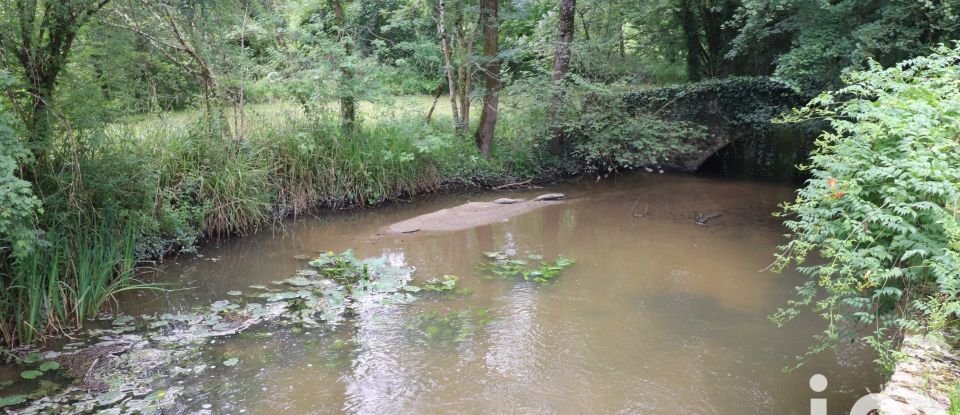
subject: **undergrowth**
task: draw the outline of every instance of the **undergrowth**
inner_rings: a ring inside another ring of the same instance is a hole
[[[52,157],[34,162],[33,188],[46,211],[36,216],[27,248],[6,247],[0,253],[0,340],[7,347],[43,340],[44,335],[76,329],[105,308],[118,291],[142,286],[133,277],[138,261],[191,249],[205,240],[245,234],[283,218],[322,208],[365,207],[447,187],[473,187],[528,180],[549,170],[555,162],[536,141],[543,135],[531,134],[534,124],[526,117],[504,116],[493,158],[480,158],[471,140],[448,132],[449,121],[441,117],[429,124],[418,116],[388,114],[367,121],[355,132],[345,134],[336,118],[322,111],[309,117],[298,113],[281,114],[250,128],[240,138],[223,113],[188,121],[184,124],[152,123],[111,124],[98,131],[71,131],[61,137]]]

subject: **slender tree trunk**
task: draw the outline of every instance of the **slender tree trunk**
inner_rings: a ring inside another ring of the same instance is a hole
[[[618,35],[619,37],[618,42],[618,46],[621,59],[625,59],[626,55],[625,48],[625,44],[624,27],[623,22],[621,22]]]
[[[684,39],[687,52],[686,62],[687,64],[687,73],[689,81],[699,81],[703,75],[703,64],[702,60],[704,53],[703,47],[700,40],[700,30],[693,4],[691,0],[682,0],[677,12],[677,16],[684,33]]]
[[[564,135],[563,130],[559,125],[558,110],[563,106],[564,94],[560,84],[566,77],[571,59],[571,45],[574,37],[575,25],[576,0],[560,0],[560,13],[558,25],[558,33],[552,79],[556,89],[553,98],[554,103],[551,107],[551,139],[549,147],[552,154],[558,155],[562,153],[564,144]]]
[[[471,106],[470,98],[472,86],[473,70],[473,65],[472,56],[476,30],[469,35],[465,32],[464,25],[463,6],[461,1],[456,8],[456,20],[455,25],[457,32],[457,39],[460,51],[462,55],[458,69],[460,85],[459,95],[460,99],[460,119],[463,126],[463,131],[469,130]]]
[[[350,93],[341,91],[338,101],[340,113],[341,125],[344,131],[351,132],[355,129],[356,119],[356,105],[354,96]],[[352,47],[351,40],[348,36],[345,30],[345,22],[344,11],[340,0],[332,0],[335,20],[339,30],[339,41],[343,44],[346,60],[352,55]],[[341,64],[340,68],[343,79],[341,87],[352,87],[353,72],[347,64]]]
[[[246,132],[245,115],[245,109],[244,68],[243,61],[242,58],[239,67],[239,92],[238,96],[239,116],[236,128],[236,138],[243,140],[245,137]],[[248,22],[248,17],[247,10],[245,8],[241,32],[241,52],[245,57],[246,49],[245,34]]]
[[[462,134],[464,130],[463,124],[460,118],[457,102],[457,81],[452,62],[452,55],[450,43],[446,30],[445,23],[445,0],[438,0],[438,19],[437,24],[441,45],[441,49],[444,56],[445,71],[448,81],[452,116],[454,123],[454,127],[457,134]]]
[[[498,36],[498,0],[480,0],[481,23],[483,40],[483,71],[485,82],[485,94],[478,128],[475,135],[475,141],[481,153],[486,157],[490,156],[498,114],[499,94],[501,86],[500,73],[500,64],[498,56],[499,47]]]
[[[589,42],[590,40],[590,28],[588,24],[588,19],[586,19],[585,15],[586,11],[582,10],[579,13],[581,18],[580,21],[581,21],[582,27],[584,34],[584,39]]]
[[[432,116],[436,107],[437,103],[439,99],[442,94],[444,84],[447,82],[441,81],[435,90],[434,95],[434,99],[430,109],[427,114],[426,119],[427,123],[430,123],[432,119]]]

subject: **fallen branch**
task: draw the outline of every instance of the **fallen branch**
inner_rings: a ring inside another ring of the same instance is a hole
[[[498,190],[511,187],[519,187],[529,185],[533,179],[529,179],[525,181],[510,183],[494,187],[491,189]],[[538,186],[528,186],[526,187],[535,188],[541,188]]]

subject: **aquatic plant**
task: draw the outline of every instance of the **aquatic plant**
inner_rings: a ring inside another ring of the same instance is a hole
[[[444,275],[440,278],[433,278],[418,286],[425,291],[441,293],[442,292],[450,292],[455,289],[459,280],[459,277],[452,275]]]
[[[0,404],[17,405],[29,402],[28,410],[43,413],[77,413],[110,408],[123,413],[141,413],[148,409],[169,408],[185,391],[168,386],[173,378],[202,374],[212,364],[204,359],[201,351],[208,338],[234,335],[268,321],[311,327],[340,324],[352,314],[371,308],[408,303],[415,300],[410,290],[405,290],[413,269],[388,265],[385,258],[357,259],[349,250],[340,254],[326,253],[311,261],[311,268],[299,271],[294,276],[267,286],[252,286],[250,292],[229,292],[231,299],[215,301],[208,306],[181,313],[165,313],[154,316],[118,316],[106,327],[87,331],[94,344],[73,352],[55,353],[48,359],[35,352],[17,358],[25,368],[21,375],[24,379],[45,381],[47,374],[59,369],[68,377],[74,378],[82,387],[69,387],[42,401],[34,394],[1,398]],[[242,363],[237,356],[225,356],[217,362],[224,367],[230,368]],[[103,356],[115,356],[107,361]]]
[[[574,264],[575,260],[560,257],[553,261],[544,261],[542,255],[531,254],[525,259],[516,259],[506,253],[497,251],[498,252],[484,252],[484,256],[491,261],[479,265],[478,269],[483,273],[505,279],[521,279],[541,283],[551,281],[558,277],[563,270]]]
[[[490,323],[492,317],[487,309],[469,308],[464,310],[452,311],[445,313],[430,311],[415,316],[407,323],[406,328],[420,336],[429,344],[450,344],[461,343],[473,338],[477,331]]]

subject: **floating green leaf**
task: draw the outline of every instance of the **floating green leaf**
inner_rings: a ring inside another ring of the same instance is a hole
[[[25,402],[28,396],[20,394],[21,395],[15,395],[4,397],[0,397],[0,408],[8,406],[18,405]]]
[[[34,352],[27,354],[22,360],[22,362],[26,364],[31,364],[39,362],[43,360],[44,358],[42,354]]]
[[[452,275],[445,275],[440,279],[434,278],[426,282],[423,286],[424,290],[435,292],[441,292],[450,291],[454,289],[459,281],[459,277]]]
[[[494,259],[494,261],[478,265],[479,270],[487,274],[502,278],[521,278],[526,281],[530,281],[542,283],[555,279],[566,268],[572,265],[575,261],[561,257],[552,262],[547,262],[542,260],[542,256],[532,254],[527,256],[532,261],[539,262],[540,265],[531,264],[524,260],[511,259],[505,255],[497,256],[486,255],[491,253],[483,253],[489,258]]]
[[[43,372],[36,370],[27,370],[20,373],[21,378],[28,380],[32,380],[37,378],[38,377],[43,375]]]
[[[52,361],[46,361],[40,365],[38,369],[42,372],[45,372],[58,369],[60,368],[60,364],[58,362]]]

